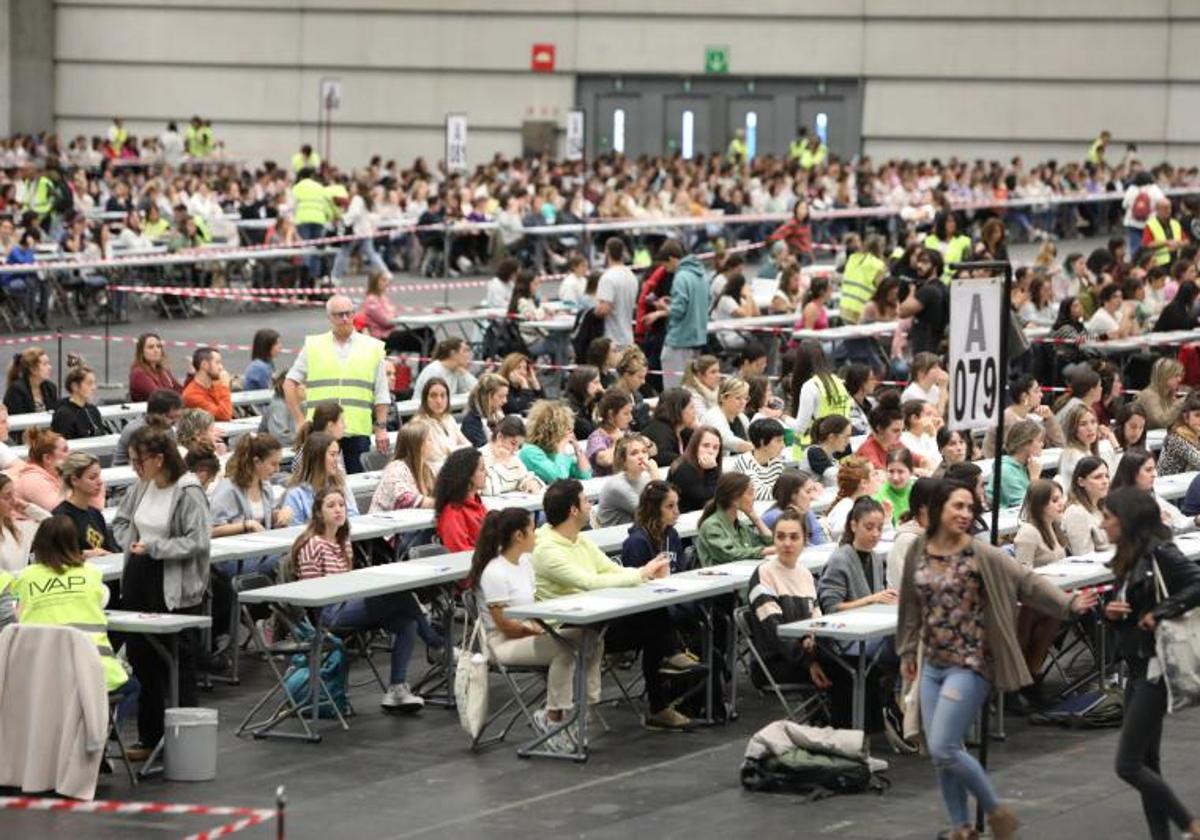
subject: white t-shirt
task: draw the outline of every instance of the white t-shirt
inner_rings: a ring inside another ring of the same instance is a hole
[[[715,320],[725,320],[735,318],[734,312],[740,307],[741,303],[726,295],[722,295],[716,304],[715,315]],[[721,341],[728,349],[740,349],[745,346],[746,340],[740,333],[734,330],[723,330],[720,334]]]
[[[173,485],[160,489],[155,482],[150,481],[134,513],[134,524],[137,530],[139,541],[144,542],[163,540],[169,536],[169,521],[172,497],[175,489]]]
[[[1101,306],[1095,312],[1085,325],[1086,331],[1092,336],[1106,335],[1110,337],[1115,337],[1120,328],[1119,322],[1107,309]]]
[[[902,402],[906,402],[912,400],[918,400],[936,405],[940,402],[940,390],[938,384],[933,384],[929,390],[923,389],[914,379],[903,391],[901,397]]]
[[[612,310],[605,318],[605,335],[613,340],[618,346],[624,347],[634,344],[633,323],[638,293],[638,282],[636,277],[628,267],[623,265],[617,265],[609,268],[601,275],[597,290],[597,301],[611,302]]]
[[[9,445],[0,441],[0,470],[6,470],[20,459]]]
[[[1157,202],[1165,198],[1165,194],[1155,182],[1143,187],[1132,185],[1127,188],[1123,197],[1122,205],[1124,209],[1124,217],[1123,224],[1127,227],[1132,227],[1143,230],[1147,221],[1154,215]],[[1149,200],[1149,216],[1143,220],[1133,218],[1133,207],[1138,195],[1142,190],[1146,190]]]
[[[497,277],[493,277],[488,281],[486,289],[486,306],[489,308],[498,308],[507,309],[510,302],[513,288],[511,283],[506,283]]]
[[[558,297],[562,302],[571,303],[579,303],[586,289],[586,278],[569,273],[562,280],[559,287]]]
[[[528,605],[534,603],[535,589],[535,580],[533,568],[528,556],[522,555],[515,566],[503,556],[498,556],[488,563],[480,577],[478,590],[482,604],[481,615],[488,631],[497,629],[488,607],[498,605],[509,607]]]

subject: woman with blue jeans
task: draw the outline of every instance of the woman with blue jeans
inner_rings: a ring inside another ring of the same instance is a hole
[[[964,737],[993,689],[1012,692],[1032,682],[1015,632],[1018,602],[1055,617],[1066,619],[1072,612],[1087,612],[1098,602],[1093,590],[1069,597],[1046,578],[1022,566],[1004,552],[970,535],[976,513],[973,489],[952,481],[940,481],[931,493],[927,532],[915,541],[906,556],[900,592],[897,646],[906,683],[918,683],[921,720],[944,800],[953,823],[952,840],[972,840],[976,835],[967,795],[974,795],[987,816],[992,836],[1000,840],[1014,837],[1019,822],[1010,808],[1001,804],[984,768],[964,747]]]

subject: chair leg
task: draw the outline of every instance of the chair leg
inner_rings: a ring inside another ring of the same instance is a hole
[[[116,713],[117,707],[114,705],[110,705],[109,712],[109,731],[116,740],[119,752],[119,757],[125,768],[132,787],[137,787],[137,779],[133,768],[132,763],[126,754],[126,746],[116,718]]]

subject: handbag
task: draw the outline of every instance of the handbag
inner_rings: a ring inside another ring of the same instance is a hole
[[[466,640],[456,666],[454,693],[461,726],[472,738],[476,738],[484,728],[488,713],[488,672],[487,651],[482,619],[477,619],[470,635]]]
[[[1167,691],[1167,711],[1173,713],[1190,706],[1200,705],[1200,610],[1193,609],[1176,618],[1166,619],[1157,622],[1155,633],[1155,647]],[[1154,575],[1160,600],[1170,597],[1156,560],[1154,564]]]

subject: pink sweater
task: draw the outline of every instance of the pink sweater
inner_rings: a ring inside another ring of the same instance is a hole
[[[362,313],[365,317],[368,330],[372,337],[384,341],[394,330],[393,320],[395,316],[394,308],[388,299],[382,295],[367,295],[364,299],[362,305]]]

